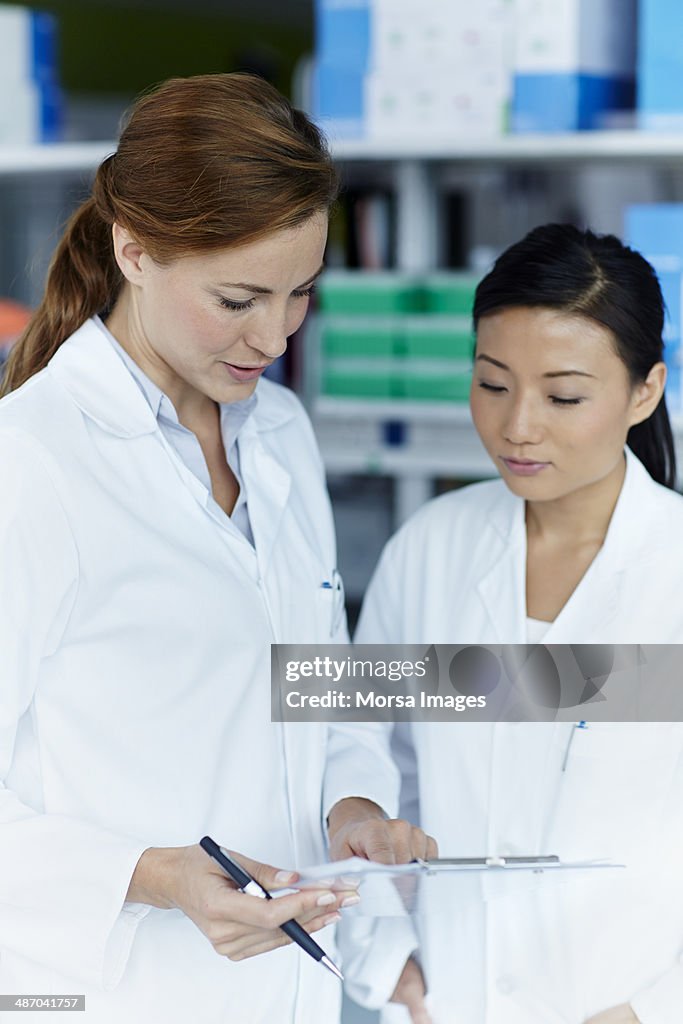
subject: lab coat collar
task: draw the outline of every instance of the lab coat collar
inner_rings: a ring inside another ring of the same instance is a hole
[[[132,438],[152,433],[158,429],[156,416],[132,375],[93,318],[87,321],[60,346],[48,365],[48,371],[70,395],[73,401],[87,416],[109,432],[119,437]],[[276,429],[294,417],[294,408],[291,402],[259,402],[251,418],[256,431]],[[257,390],[273,387],[269,381],[260,381]]]
[[[636,456],[626,447],[626,471],[624,481],[603,545],[579,585],[545,635],[544,642],[567,642],[585,630],[587,616],[591,616],[596,632],[613,621],[618,612],[618,600],[621,576],[632,560],[640,558],[656,530],[656,484]],[[491,545],[489,562],[482,575],[477,588],[500,643],[526,643],[526,537],[524,501],[503,488],[490,510],[488,522],[498,535],[499,543]]]
[[[546,633],[543,642],[566,643],[585,632],[587,620],[591,622],[591,630],[598,637],[611,629],[620,612],[619,596],[624,573],[632,563],[641,561],[652,538],[656,536],[657,524],[656,484],[636,456],[626,447],[626,471],[623,484],[603,544],[576,589]]]
[[[477,589],[486,610],[490,623],[500,642],[511,643],[525,642],[526,636],[526,623],[525,619],[526,601],[525,585],[526,551],[525,506],[524,501],[511,493],[501,481],[501,488],[493,505],[489,511],[488,522],[497,535],[489,547],[489,561],[480,579]]]

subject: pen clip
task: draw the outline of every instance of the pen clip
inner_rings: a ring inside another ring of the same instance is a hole
[[[332,572],[331,576],[329,580],[324,580],[321,584],[321,589],[326,590],[333,591],[332,600],[332,613],[330,625],[330,638],[334,637],[341,626],[343,621],[345,606],[345,594],[343,580],[339,571],[335,568]]]

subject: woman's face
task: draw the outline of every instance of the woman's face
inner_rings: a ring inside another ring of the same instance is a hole
[[[182,398],[190,389],[219,403],[248,398],[265,368],[286,351],[287,339],[300,327],[307,310],[313,282],[321,270],[327,232],[327,216],[321,212],[296,228],[280,231],[252,243],[207,254],[183,257],[164,267],[153,261],[118,224],[113,230],[118,262],[129,284],[124,341],[135,358],[171,398]],[[115,308],[109,321],[115,334],[114,324]]]
[[[471,394],[471,408],[475,426],[488,452],[512,492],[530,501],[554,500],[599,481],[615,469],[621,459],[629,427],[643,419],[641,387],[633,387],[624,364],[617,354],[610,330],[587,318],[544,308],[521,308],[506,309],[483,317],[478,324],[475,365]]]

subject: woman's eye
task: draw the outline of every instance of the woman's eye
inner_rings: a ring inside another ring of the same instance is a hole
[[[315,285],[311,285],[305,289],[296,290],[291,293],[295,298],[309,297],[316,291]]]
[[[483,381],[479,381],[479,387],[485,390],[495,393],[501,393],[507,390],[504,386],[496,386]]]
[[[234,311],[241,311],[249,309],[253,307],[255,300],[254,298],[241,302],[236,301],[225,298],[220,298],[220,305],[224,308]]]
[[[550,396],[551,400],[555,405],[566,406],[577,405],[583,403],[583,398],[563,398],[556,396]]]

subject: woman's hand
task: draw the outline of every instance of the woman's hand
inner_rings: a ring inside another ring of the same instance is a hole
[[[411,956],[407,961],[389,1002],[405,1005],[409,1012],[412,1024],[431,1024],[431,1018],[425,1004],[425,996],[426,988],[423,975],[420,966]]]
[[[314,932],[340,919],[339,908],[346,901],[358,902],[355,891],[306,890],[271,900],[266,900],[240,892],[236,886],[198,845],[187,847],[146,850],[138,862],[128,891],[127,900],[166,909],[177,908],[184,912],[208,938],[217,953],[236,962],[292,942],[278,927],[287,920],[295,919],[309,932]],[[240,854],[233,855],[266,890],[287,888],[297,881],[297,874],[254,861]]]
[[[640,1024],[639,1018],[636,1015],[629,1004],[622,1004],[597,1014],[586,1020],[585,1024]]]
[[[401,819],[387,819],[380,807],[371,801],[354,797],[341,800],[333,807],[328,818],[330,860],[340,860],[353,856],[388,864],[406,863],[416,858],[429,859],[438,855],[436,842],[421,829]]]

